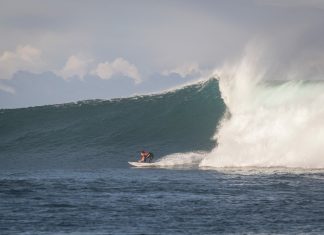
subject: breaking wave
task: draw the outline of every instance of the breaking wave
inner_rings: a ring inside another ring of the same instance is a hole
[[[228,67],[218,72],[220,77],[219,81],[220,91],[227,108],[227,114],[221,123],[215,135],[218,145],[201,161],[200,166],[205,167],[280,167],[305,168],[324,168],[324,143],[324,83],[319,81],[303,81],[267,82],[263,79],[264,73],[257,68],[258,63],[255,59],[246,57],[236,67]]]

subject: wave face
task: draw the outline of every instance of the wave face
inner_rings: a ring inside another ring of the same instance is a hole
[[[201,161],[200,166],[209,167],[281,167],[304,168],[324,168],[324,86],[323,82],[288,81],[277,83],[264,82],[262,73],[254,69],[257,63],[246,58],[237,67],[224,69],[220,74],[220,90],[229,114],[222,121],[215,136],[219,144]]]
[[[19,169],[26,168],[75,168],[120,167],[127,166],[127,161],[137,160],[139,150],[146,149],[152,151],[157,158],[170,154],[179,152],[210,151],[215,147],[214,133],[217,125],[222,118],[225,111],[225,106],[220,94],[218,81],[214,78],[205,82],[192,85],[176,90],[162,94],[110,100],[93,100],[74,103],[7,110],[0,110],[0,169],[6,169],[15,168]]]

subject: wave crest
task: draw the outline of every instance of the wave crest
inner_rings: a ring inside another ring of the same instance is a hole
[[[324,82],[289,81],[278,83],[262,81],[263,71],[257,71],[258,64],[255,58],[251,59],[247,56],[239,65],[221,70],[220,81],[220,90],[230,116],[223,120],[215,136],[219,145],[209,153],[201,162],[199,166],[220,167],[290,167],[313,168],[324,168],[324,147],[323,143],[324,135]]]

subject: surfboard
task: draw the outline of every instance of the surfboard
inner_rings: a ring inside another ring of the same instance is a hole
[[[151,167],[155,165],[152,163],[138,162],[127,162],[131,165],[137,167]]]

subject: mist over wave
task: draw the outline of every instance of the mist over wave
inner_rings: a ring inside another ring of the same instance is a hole
[[[299,81],[269,82],[264,81],[264,71],[259,70],[257,58],[252,58],[247,56],[237,65],[218,71],[220,91],[227,108],[228,113],[222,121],[215,135],[218,145],[201,161],[200,166],[205,167],[287,167],[310,168],[324,168],[324,105],[324,82]]]

